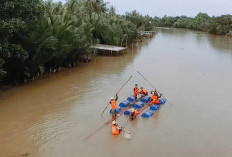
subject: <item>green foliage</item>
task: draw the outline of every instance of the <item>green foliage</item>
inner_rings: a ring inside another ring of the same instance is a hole
[[[178,19],[177,20],[173,25],[174,27],[179,28],[192,28],[192,18],[186,17],[187,16],[182,16]]]
[[[115,7],[107,7],[107,3],[102,0],[67,0],[66,4],[58,3],[54,3],[50,0],[46,2],[39,0],[0,0],[0,82],[7,83],[16,83],[25,81],[47,71],[55,71],[63,66],[69,66],[70,63],[77,62],[82,55],[90,50],[90,46],[97,43],[107,44],[121,46],[126,46],[127,41],[132,41],[140,36],[140,31],[153,31],[155,26],[185,28],[204,31],[216,34],[232,34],[232,15],[225,15],[218,17],[210,17],[204,13],[200,13],[194,18],[184,16],[176,17],[164,16],[163,18],[146,16],[141,15],[137,11],[133,11],[122,16],[115,13]]]
[[[0,83],[2,79],[6,73],[6,71],[4,71],[3,66],[4,62],[5,63],[3,59],[0,57]]]
[[[224,15],[217,17],[211,17],[209,16],[205,13],[200,13],[195,17],[193,18],[184,16],[178,17],[169,17],[165,16],[162,18],[157,17],[153,18],[153,21],[156,26],[165,27],[170,27],[183,28],[196,30],[209,32],[210,33],[222,35],[229,34],[232,30],[232,15]]]
[[[6,0],[1,0],[0,3],[0,78],[3,78],[3,80],[12,83],[12,82],[23,81],[26,73],[27,69],[24,65],[25,60],[28,58],[28,52],[24,46],[23,48],[23,42],[20,37],[23,34],[28,34],[28,26],[35,22],[37,18],[40,14],[42,10],[42,4],[40,0],[10,0],[12,1]]]
[[[130,13],[127,12],[125,16],[126,16],[126,19],[132,22],[137,28],[138,29],[142,31],[143,30],[148,31],[152,31],[156,28],[154,28],[154,24],[152,22],[152,18],[150,16],[146,15],[145,17],[140,14],[135,10]]]
[[[177,21],[179,17],[175,17],[167,16],[165,15],[161,20],[161,25],[166,27],[170,27]]]
[[[227,34],[231,31],[232,31],[232,15],[223,15],[219,17],[214,17],[209,20],[209,24],[210,23],[207,27],[208,31],[211,33],[218,34],[222,35]]]
[[[133,40],[139,36],[139,32],[143,30],[154,30],[154,24],[152,18],[148,16],[143,16],[136,12],[128,13],[124,16],[116,15],[114,7],[107,8],[107,4],[102,0],[67,0],[66,4],[58,3],[54,3],[50,0],[45,2],[41,0],[2,0],[0,3],[0,82],[13,84],[30,79],[47,71],[55,71],[63,66],[69,66],[70,63],[77,62],[82,55],[90,50],[90,46],[96,43],[100,43],[120,46],[122,45],[126,46],[127,41]]]

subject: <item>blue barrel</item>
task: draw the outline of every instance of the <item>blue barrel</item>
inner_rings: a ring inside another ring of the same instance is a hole
[[[128,101],[133,102],[135,100],[134,96],[131,96],[127,98]]]
[[[148,103],[150,101],[150,97],[148,96],[143,97],[141,100],[143,103]]]
[[[161,104],[165,104],[166,102],[166,100],[162,98],[159,98],[160,105]]]
[[[152,105],[150,108],[150,110],[155,111],[159,110],[160,106],[159,104],[154,104],[156,105]]]
[[[119,114],[122,110],[123,109],[119,106],[117,106],[116,113],[117,114]],[[112,114],[112,108],[110,111],[110,114]]]
[[[119,106],[124,108],[125,107],[126,107],[130,105],[130,101],[126,100],[122,101],[119,105]]]
[[[134,105],[135,110],[136,109],[140,109],[144,104],[144,103],[140,101],[138,102]]]
[[[124,112],[124,115],[130,115],[131,114],[131,110],[134,109],[136,109],[132,107],[132,108],[129,109]]]
[[[148,110],[142,114],[142,117],[147,118],[149,118],[154,114],[152,110]]]

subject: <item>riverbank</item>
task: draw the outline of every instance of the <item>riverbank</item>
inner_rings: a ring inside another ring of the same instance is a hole
[[[11,0],[10,4],[4,1],[0,3],[1,6],[5,6],[1,13],[8,16],[0,16],[0,19],[3,23],[4,28],[0,29],[0,36],[2,37],[0,45],[0,81],[4,84],[19,84],[31,79],[45,72],[54,72],[58,70],[62,67],[67,67],[75,65],[77,61],[81,60],[84,54],[91,53],[91,46],[97,43],[109,45],[125,45],[139,37],[141,29],[151,31],[154,29],[154,25],[150,22],[150,18],[142,15],[135,11],[134,11],[125,15],[117,15],[114,9],[108,6],[106,2],[102,1],[68,1],[63,4],[50,1],[43,1],[39,0],[34,3],[27,3],[23,1]],[[16,23],[11,21],[19,21],[20,26]],[[15,10],[14,6],[22,6]]]
[[[50,70],[50,72],[46,72],[36,75],[36,76],[29,80],[25,80],[24,82],[15,84],[16,85],[8,85],[0,84],[0,93],[13,88],[22,86],[26,84],[30,84],[31,82],[40,80],[47,79],[50,77],[54,77],[52,76],[57,73],[61,73],[69,70],[75,68],[79,68],[77,67],[81,64],[86,64],[90,63],[93,59],[99,55],[102,56],[104,56],[104,54],[95,52],[97,53],[87,54],[85,54],[81,57],[80,57],[79,61],[71,63],[68,66],[64,67],[60,67],[57,69]],[[128,49],[130,49],[134,48],[134,44],[135,46],[137,42],[143,42],[143,39],[145,39],[153,37],[154,36],[150,36],[142,37],[141,35],[141,37],[137,39],[132,42],[128,42]],[[124,52],[117,55],[114,55],[109,53],[108,55],[111,56],[121,56],[125,54],[129,50],[124,50]]]
[[[170,29],[159,29],[155,37],[135,44],[133,48],[128,49],[128,53],[120,57],[98,56],[86,64],[81,64],[76,68],[72,68],[66,71],[55,73],[48,78],[40,80],[8,90],[0,94],[0,156],[6,157],[11,156],[19,156],[27,153],[32,157],[63,157],[84,156],[88,157],[117,156],[132,156],[137,157],[146,156],[155,156],[176,157],[184,156],[193,157],[201,155],[205,157],[230,157],[232,153],[231,101],[232,77],[232,39],[222,36],[218,36],[200,32],[172,28]],[[114,138],[111,134],[111,127],[107,126],[98,131],[87,141],[82,140],[89,135],[111,117],[108,108],[102,119],[101,113],[109,101],[110,97],[114,95],[131,75],[134,76],[119,95],[118,103],[123,101],[125,97],[132,95],[135,82],[149,91],[153,88],[136,74],[138,70],[166,97],[175,105],[166,104],[148,120],[138,117],[136,121],[128,122],[128,118],[123,115],[118,119],[118,123],[128,129],[132,135],[132,139],[128,141],[120,136]]]
[[[156,21],[155,25],[159,27],[167,27],[180,28],[184,28],[188,29],[193,30],[208,32],[212,34],[219,35],[226,35],[230,36],[232,35],[231,30],[232,32],[232,15],[223,15],[215,17],[215,16],[210,17],[207,13],[199,13],[194,17],[180,16],[173,17],[169,16],[165,16],[161,18],[157,17],[154,18],[155,22]]]

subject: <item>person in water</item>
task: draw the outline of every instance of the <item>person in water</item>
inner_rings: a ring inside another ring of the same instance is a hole
[[[139,89],[137,84],[135,84],[134,90],[134,94],[135,102],[137,100],[137,96],[139,93]]]
[[[142,94],[142,96],[147,96],[148,94],[147,90],[142,87],[141,88],[140,94]]]
[[[115,120],[116,120],[117,115],[116,111],[117,109],[117,105],[118,95],[116,94],[115,98],[113,97],[111,97],[111,101],[110,102],[112,109],[112,119]]]
[[[130,118],[131,116],[131,120],[135,119],[136,117],[139,113],[137,110],[133,109],[131,111]]]
[[[151,93],[151,98],[149,103],[152,104],[159,104],[160,102],[159,103],[159,98],[161,98],[162,94],[161,93],[159,97],[158,95],[159,94],[155,91],[157,90],[152,90]]]
[[[123,128],[119,126],[118,126],[116,121],[113,121],[112,124],[112,135],[119,135],[121,132]]]

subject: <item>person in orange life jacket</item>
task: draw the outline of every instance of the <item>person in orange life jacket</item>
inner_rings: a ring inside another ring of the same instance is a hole
[[[139,93],[139,89],[137,84],[135,84],[134,93],[135,100],[137,100],[137,96]]]
[[[154,95],[158,97],[159,99],[162,95],[161,93],[159,97],[158,94],[156,90],[154,88],[151,92],[152,97]]]
[[[116,112],[117,106],[118,95],[116,94],[115,98],[113,97],[111,97],[111,101],[110,102],[112,109],[112,119],[115,120],[116,120],[117,114]]]
[[[145,90],[142,86],[141,89],[140,94],[144,95],[142,96],[147,96],[148,94],[147,90]]]
[[[116,121],[113,121],[112,124],[112,135],[119,135],[123,128],[117,125]]]
[[[151,98],[149,103],[152,104],[150,103],[155,104],[159,104],[159,99],[162,95],[161,93],[159,97],[158,94],[156,91],[157,90],[152,90],[151,93]]]
[[[135,117],[136,119],[136,117],[139,113],[137,110],[133,109],[131,111],[130,117],[131,115],[131,119],[132,121]]]

